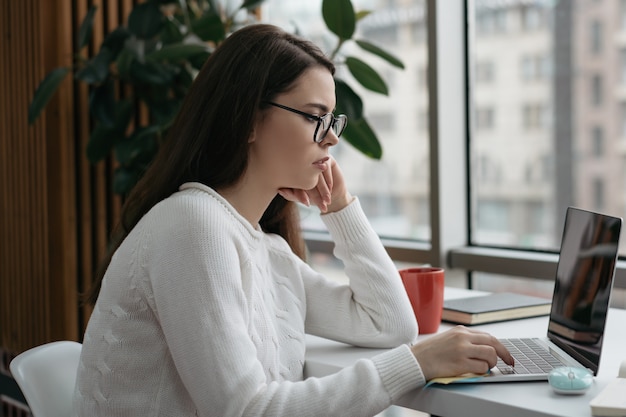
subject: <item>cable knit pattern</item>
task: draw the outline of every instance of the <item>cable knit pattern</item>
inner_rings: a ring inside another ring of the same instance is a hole
[[[340,285],[323,277],[294,255],[284,240],[252,226],[217,193],[200,183],[184,184],[179,192],[155,206],[137,225],[116,252],[103,281],[102,288],[85,334],[74,397],[74,416],[175,416],[364,416],[377,414],[406,392],[425,383],[420,367],[405,344],[416,339],[418,329],[396,269],[363,213],[357,199],[342,211],[322,216],[335,243],[335,253],[344,263],[350,285]],[[327,377],[303,379],[305,348],[305,332],[361,346],[393,348]]]

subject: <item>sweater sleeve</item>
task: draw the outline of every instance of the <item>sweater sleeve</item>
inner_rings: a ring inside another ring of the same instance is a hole
[[[306,327],[307,333],[348,343],[368,347],[391,347],[415,341],[417,337],[417,323],[407,295],[396,268],[362,210],[359,202],[357,199],[341,211],[324,215],[322,217],[335,243],[335,255],[344,263],[346,275],[349,279],[349,285],[340,285],[330,281],[310,269],[303,274],[307,291],[307,312]]]
[[[198,416],[364,416],[378,414],[405,392],[424,383],[419,367],[407,346],[401,346],[381,354],[370,360],[363,360],[333,375],[301,381],[268,381],[257,357],[255,346],[247,330],[248,323],[245,288],[242,284],[242,266],[250,263],[242,258],[236,243],[223,228],[224,221],[207,221],[211,213],[187,205],[162,212],[158,221],[176,225],[167,229],[167,236],[158,235],[152,236],[146,257],[142,262],[149,270],[148,292],[154,296],[151,302],[159,319],[162,331],[178,375],[197,411]],[[187,222],[177,222],[176,218],[186,218]]]

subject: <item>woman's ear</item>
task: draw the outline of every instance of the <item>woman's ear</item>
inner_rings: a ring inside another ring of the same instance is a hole
[[[256,127],[254,127],[251,132],[248,139],[248,143],[252,143],[256,141]]]

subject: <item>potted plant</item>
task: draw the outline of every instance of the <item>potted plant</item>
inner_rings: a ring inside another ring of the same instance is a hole
[[[32,125],[65,78],[72,73],[75,80],[88,84],[90,88],[89,104],[92,126],[86,152],[89,160],[94,164],[113,153],[117,164],[113,182],[114,192],[124,195],[131,189],[150,163],[175,117],[195,75],[211,53],[227,36],[239,27],[259,21],[258,9],[265,0],[244,0],[237,9],[229,13],[219,0],[148,0],[133,7],[126,24],[115,29],[105,37],[96,53],[91,56],[78,55],[71,66],[58,67],[49,72],[36,89],[28,111],[28,121]],[[322,15],[327,28],[337,37],[336,46],[329,55],[336,65],[345,65],[356,81],[369,90],[388,95],[386,83],[372,67],[357,57],[341,55],[342,47],[352,41],[362,49],[383,59],[395,67],[404,68],[402,62],[376,45],[364,40],[355,39],[356,26],[370,11],[355,12],[351,0],[323,0]],[[364,116],[362,100],[346,81],[336,75],[337,112],[348,115],[350,122],[344,133],[345,140],[367,156],[377,159],[382,157],[382,148],[377,137]],[[90,42],[94,17],[98,9],[94,6],[88,12],[80,26],[77,38],[78,50],[83,49]],[[144,107],[146,115],[139,124],[134,117],[137,108]]]

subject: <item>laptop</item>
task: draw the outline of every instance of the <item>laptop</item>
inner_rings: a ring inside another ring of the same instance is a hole
[[[492,369],[488,375],[477,381],[482,382],[547,380],[551,368],[562,366],[572,366],[588,368],[596,375],[599,367],[605,326],[617,260],[622,219],[576,208],[570,206],[567,210],[561,244],[547,333],[547,337],[516,339],[500,339],[515,357],[515,367],[510,367],[500,360],[497,366]],[[534,344],[536,352],[526,357],[517,350],[527,350],[525,344]]]

